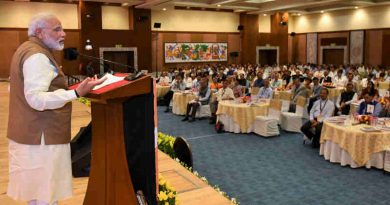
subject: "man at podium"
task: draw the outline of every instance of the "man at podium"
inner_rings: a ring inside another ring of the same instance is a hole
[[[7,193],[12,199],[26,201],[30,205],[42,205],[57,204],[57,201],[72,196],[72,178],[70,152],[72,100],[85,95],[95,86],[102,83],[105,79],[87,78],[74,90],[68,90],[64,74],[53,55],[53,50],[62,50],[64,46],[65,33],[57,17],[50,14],[38,14],[30,20],[28,31],[29,39],[17,48],[11,62],[10,75],[10,98],[8,131],[7,136],[9,140],[9,181]]]

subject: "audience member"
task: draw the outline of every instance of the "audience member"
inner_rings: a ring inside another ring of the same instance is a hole
[[[309,116],[310,121],[306,122],[301,128],[302,133],[303,133],[310,139],[312,139],[312,147],[317,148],[320,146],[319,142],[323,123],[323,119],[324,120],[332,116],[333,116],[334,110],[334,103],[330,100],[328,100],[328,93],[329,95],[328,89],[324,88],[323,90],[322,88],[320,95],[320,99],[315,102],[312,109],[310,111],[310,118]],[[312,129],[314,129],[314,133],[313,134]]]

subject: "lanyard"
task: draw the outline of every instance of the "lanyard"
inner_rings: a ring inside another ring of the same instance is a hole
[[[322,107],[321,102],[320,100],[320,114],[322,114],[322,112],[326,105],[328,100],[327,99]]]

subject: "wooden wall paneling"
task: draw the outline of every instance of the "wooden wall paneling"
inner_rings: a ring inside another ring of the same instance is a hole
[[[191,34],[191,42],[202,42],[203,40],[203,34],[197,33],[193,33],[195,34]]]
[[[382,64],[382,60],[383,36],[383,30],[368,30],[366,31],[365,44],[365,52],[364,63],[367,65],[378,65]]]
[[[242,54],[241,63],[245,64],[246,63],[256,63],[256,47],[258,42],[253,42],[255,41],[253,40],[258,38],[258,15],[240,14],[240,24],[244,26],[244,28],[242,31]]]
[[[229,63],[233,63],[240,64],[241,62],[242,55],[241,48],[241,35],[239,34],[228,34],[228,51],[229,55],[231,52],[237,52],[239,53],[238,57],[234,58],[230,58],[230,54],[228,58]]]
[[[151,71],[152,69],[151,56],[150,54],[152,50],[151,44],[152,40],[151,23],[151,11],[146,9],[134,9],[129,6],[129,15],[133,15],[129,19],[134,26],[134,30],[102,30],[101,4],[94,2],[84,2],[84,6],[81,10],[81,21],[82,25],[81,32],[81,47],[83,47],[83,43],[89,38],[94,46],[93,51],[84,51],[97,57],[99,54],[99,47],[114,47],[119,44],[123,47],[137,47],[138,57],[138,69],[141,70],[145,69]],[[90,14],[93,18],[87,18],[85,14]],[[89,60],[83,60],[85,64]]]
[[[390,67],[390,32],[386,32],[383,36],[382,53],[382,64],[386,66]]]
[[[271,16],[271,35],[272,33],[271,40],[271,45],[274,46],[279,46],[279,64],[287,64],[288,62],[288,25],[282,25],[279,23],[283,21],[287,22],[288,20],[288,13],[275,13],[277,14]]]
[[[178,33],[176,34],[176,38],[175,42],[191,42],[191,34],[187,33]]]
[[[19,31],[14,31],[0,30],[0,78],[8,78],[10,74],[10,68],[11,60],[13,55],[20,43],[19,42]]]
[[[291,63],[292,63],[293,59],[293,39],[295,38],[289,35],[288,38],[288,62]]]
[[[217,41],[217,36],[222,35],[224,34],[214,34],[206,33],[204,34],[203,35],[203,42],[222,42],[218,40]]]

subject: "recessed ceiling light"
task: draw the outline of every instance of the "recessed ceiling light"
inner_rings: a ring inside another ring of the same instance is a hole
[[[321,12],[322,13],[324,13],[323,9]]]
[[[267,14],[263,14],[263,16],[267,16]]]
[[[165,11],[168,9],[164,8],[161,10]]]
[[[356,6],[353,8],[357,9],[360,7]]]
[[[123,5],[124,7],[129,5],[129,3],[122,3],[122,7]]]
[[[217,7],[221,7],[220,3],[219,5],[218,3]]]
[[[301,14],[299,13],[296,15],[301,16]]]

